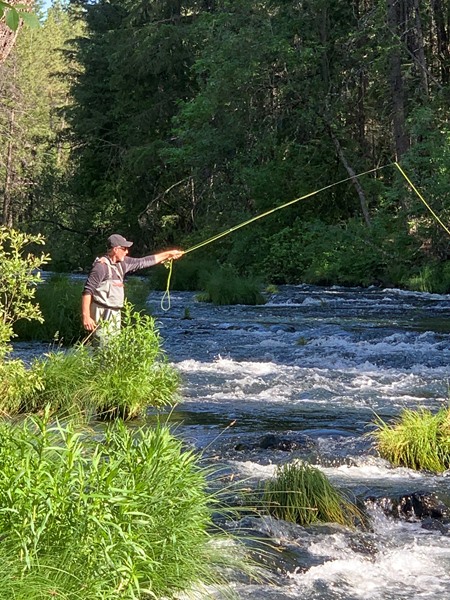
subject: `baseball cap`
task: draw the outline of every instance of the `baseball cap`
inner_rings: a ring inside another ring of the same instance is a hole
[[[126,240],[122,235],[118,234],[113,234],[107,239],[108,247],[111,248],[122,246],[128,248],[132,246],[133,242]]]

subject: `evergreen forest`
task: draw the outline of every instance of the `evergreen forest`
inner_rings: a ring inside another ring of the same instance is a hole
[[[0,223],[45,238],[52,271],[86,270],[112,231],[133,239],[135,257],[170,247],[189,248],[241,222],[317,190],[321,191],[255,222],[185,257],[178,267],[189,273],[219,265],[239,275],[256,277],[268,284],[299,283],[393,286],[444,293],[450,291],[450,243],[447,227],[450,213],[450,4],[442,0],[74,0],[34,7],[42,25],[37,29],[23,26],[9,55],[0,63]],[[420,195],[416,193],[394,163],[399,163]]]

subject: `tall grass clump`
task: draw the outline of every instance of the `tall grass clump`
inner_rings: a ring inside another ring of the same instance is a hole
[[[266,483],[263,494],[263,506],[269,513],[277,518],[303,525],[307,525],[322,522],[332,522],[347,526],[354,526],[355,521],[361,521],[361,514],[357,507],[342,495],[328,480],[320,470],[302,462],[294,462],[278,467],[275,478]]]
[[[119,333],[110,337],[107,343],[98,349],[92,357],[93,374],[85,384],[84,389],[86,395],[96,408],[97,413],[130,418],[142,413],[149,404],[156,407],[174,403],[175,395],[179,385],[179,377],[176,371],[168,364],[162,351],[160,337],[153,318],[130,310],[129,305],[124,312],[123,325]]]
[[[22,390],[20,406],[22,412],[38,412],[48,406],[53,413],[92,416],[132,418],[144,413],[149,405],[156,407],[175,403],[178,398],[176,394],[179,384],[179,376],[176,370],[169,365],[161,348],[161,341],[153,318],[133,311],[128,304],[124,313],[122,329],[118,333],[109,337],[107,343],[96,349],[80,344],[66,351],[60,349],[34,361],[28,375],[40,382],[40,387]],[[3,407],[5,400],[0,397],[0,408],[9,414],[16,413]]]
[[[34,360],[29,371],[30,377],[37,377],[42,384],[30,393],[22,392],[21,413],[37,413],[48,407],[52,413],[83,417],[89,417],[95,415],[96,409],[94,400],[90,399],[86,391],[90,378],[95,376],[94,359],[91,349],[80,344],[68,350],[58,349]]]
[[[418,470],[427,470],[437,472],[442,472],[450,468],[450,409],[442,409],[435,414],[428,410],[422,408],[418,410],[406,409],[401,413],[400,417],[394,424],[390,425],[380,419],[376,422],[376,430],[371,434],[375,439],[379,454],[396,466],[403,466]]]
[[[20,339],[27,340],[55,341],[68,345],[82,338],[84,334],[80,317],[80,311],[81,293],[83,285],[80,281],[74,281],[64,275],[56,274],[43,281],[37,286],[34,301],[38,305],[43,317],[43,321],[19,321],[15,327],[15,332]]]
[[[3,568],[0,577],[0,598],[7,587],[11,593],[10,598],[26,598],[17,594],[28,583],[30,587],[25,597],[117,600],[170,597],[200,582],[208,584],[218,581],[217,567],[226,561],[224,548],[221,556],[214,550],[210,534],[212,498],[206,493],[206,475],[199,467],[197,457],[191,452],[184,452],[180,441],[174,438],[166,427],[158,425],[151,429],[141,428],[132,431],[121,422],[110,423],[96,444],[91,432],[77,429],[73,424],[50,423],[46,414],[42,419],[28,418],[19,426],[0,421],[0,532],[3,553],[8,555],[9,575]]]
[[[209,277],[204,283],[204,292],[198,296],[199,301],[210,302],[216,305],[233,305],[237,304],[252,305],[257,305],[264,304],[266,300],[262,294],[260,284],[256,279],[239,276],[232,267],[225,266],[218,269],[213,273]]]

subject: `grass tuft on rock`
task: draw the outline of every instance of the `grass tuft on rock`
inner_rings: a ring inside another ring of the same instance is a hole
[[[418,410],[405,409],[394,424],[389,424],[380,419],[376,423],[376,430],[371,434],[375,439],[378,450],[381,456],[396,466],[402,466],[417,470],[426,470],[436,472],[442,472],[450,468],[450,409],[443,409],[435,414],[426,409],[422,408]]]
[[[334,487],[320,470],[302,462],[293,462],[278,467],[275,478],[266,483],[263,495],[263,506],[273,517],[303,525],[308,525],[323,522],[331,522],[351,527],[355,525],[355,521],[362,521],[362,516],[358,508]]]

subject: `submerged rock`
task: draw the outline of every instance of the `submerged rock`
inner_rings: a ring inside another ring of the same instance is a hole
[[[450,507],[445,504],[436,494],[418,491],[394,497],[370,497],[365,500],[382,508],[383,512],[387,515],[396,518],[404,519],[408,521],[417,521],[426,520],[431,529],[431,522],[450,523]]]
[[[267,434],[252,444],[244,442],[240,442],[233,447],[237,451],[245,451],[258,449],[267,450],[277,450],[285,452],[302,451],[309,451],[315,448],[316,446],[315,442],[309,436],[298,434],[293,437],[283,436],[275,434]]]

